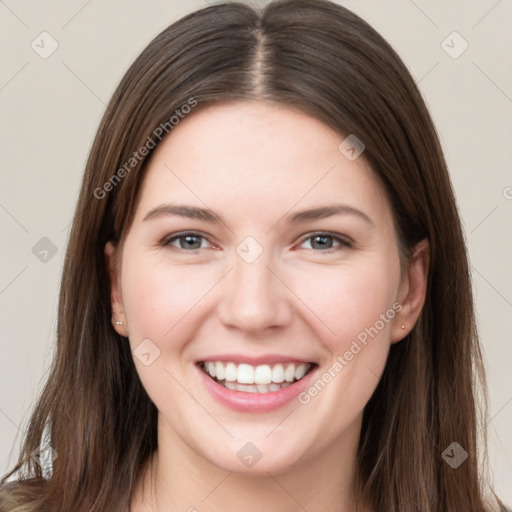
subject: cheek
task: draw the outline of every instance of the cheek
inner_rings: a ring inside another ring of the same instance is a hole
[[[175,265],[165,264],[165,258],[140,255],[138,258],[136,254],[123,262],[123,274],[122,278],[123,302],[128,323],[132,344],[138,339],[149,337],[158,345],[163,345],[163,341],[172,334],[172,339],[181,339],[176,333],[187,325],[202,302],[207,299],[208,292],[214,287],[216,280],[211,270],[199,266]]]
[[[321,318],[315,322],[318,327],[317,334],[328,354],[322,362],[317,380],[299,396],[299,403],[310,408],[311,414],[326,414],[329,426],[323,433],[327,439],[334,438],[361,412],[375,390],[386,363],[389,351],[391,327],[396,311],[393,307],[399,280],[398,264],[390,264],[389,260],[375,258],[371,264],[355,265],[319,273],[310,281],[315,283],[314,287],[303,286],[299,292],[310,309]]]
[[[169,265],[161,255],[157,258],[152,255],[126,251],[127,256],[123,261],[122,287],[123,303],[129,331],[129,338],[138,374],[145,389],[159,410],[163,410],[179,424],[182,419],[179,415],[183,413],[183,408],[169,409],[169,396],[178,404],[187,404],[187,400],[182,388],[173,376],[182,371],[190,371],[190,361],[182,356],[198,325],[197,319],[208,296],[208,292],[214,285],[216,281],[211,269],[207,272],[197,267],[182,265]],[[141,352],[151,353],[150,365],[145,365],[143,359],[138,359]],[[195,404],[188,403],[189,409],[199,416],[201,411],[195,409]],[[148,339],[152,342],[148,346]]]
[[[387,314],[394,301],[398,284],[398,276],[395,266],[391,267],[388,263],[376,259],[369,263],[333,268],[322,269],[315,273],[304,283],[303,279],[297,281],[297,294],[308,309],[315,313],[318,318],[316,324],[322,323],[324,327],[319,330],[325,343],[331,345],[333,349],[341,350],[359,335],[376,324],[379,331],[389,331],[391,316],[394,310]],[[383,326],[380,314],[386,316]]]

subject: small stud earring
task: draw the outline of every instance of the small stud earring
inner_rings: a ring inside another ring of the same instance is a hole
[[[112,323],[115,325],[123,325],[123,322],[121,321],[114,321],[113,317],[112,319]]]
[[[401,328],[404,329],[405,329],[405,325],[401,325]]]

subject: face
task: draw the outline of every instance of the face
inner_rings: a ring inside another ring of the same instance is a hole
[[[149,163],[135,217],[117,254],[110,243],[105,250],[112,269],[115,319],[124,321],[117,331],[129,338],[140,379],[159,412],[159,444],[171,439],[176,449],[228,471],[283,472],[300,462],[311,462],[325,453],[335,453],[358,436],[363,409],[375,389],[386,362],[390,344],[403,338],[412,326],[414,311],[407,298],[411,278],[402,276],[391,209],[382,186],[363,158],[349,159],[337,147],[346,138],[306,114],[285,107],[254,102],[211,106],[190,115],[160,144]]]

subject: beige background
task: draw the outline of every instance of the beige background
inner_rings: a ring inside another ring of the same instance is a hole
[[[0,235],[2,242],[0,273],[1,348],[0,357],[0,472],[15,460],[11,447],[16,446],[50,360],[54,337],[58,287],[69,226],[86,157],[106,103],[129,64],[156,34],[180,16],[207,4],[203,1],[82,0],[54,1],[0,0],[0,42],[3,62],[0,71],[1,137]],[[436,122],[447,157],[465,227],[472,265],[481,337],[487,363],[490,392],[490,460],[497,492],[512,505],[512,338],[512,238],[512,122],[512,0],[390,0],[349,0],[341,2],[367,20],[395,47],[417,79]],[[39,260],[31,249],[44,236],[58,249],[54,256],[49,251],[46,262]],[[40,53],[51,50],[52,39],[40,33],[47,31],[59,46],[46,60],[31,47],[32,41]],[[457,58],[453,58],[466,44],[470,46]]]

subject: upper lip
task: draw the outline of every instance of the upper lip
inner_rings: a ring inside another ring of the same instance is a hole
[[[290,363],[307,363],[314,364],[312,361],[305,359],[298,358],[294,356],[289,356],[277,354],[266,354],[255,357],[242,354],[217,354],[219,355],[208,356],[197,361],[198,363],[203,362],[232,362],[236,364],[243,364],[243,363],[255,366],[267,364]]]

